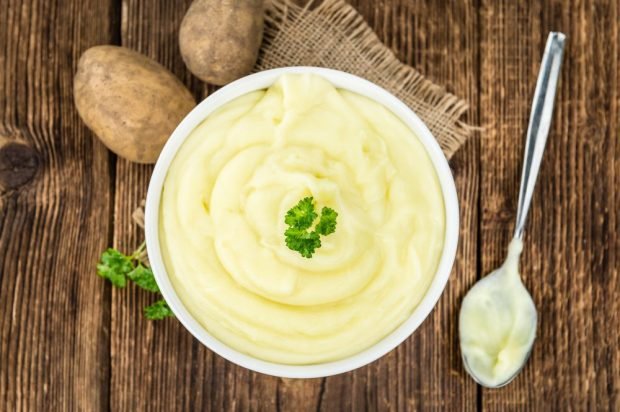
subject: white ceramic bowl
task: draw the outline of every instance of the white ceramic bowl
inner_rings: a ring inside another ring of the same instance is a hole
[[[177,127],[163,149],[155,166],[150,182],[146,201],[145,220],[146,241],[149,258],[156,280],[165,299],[178,319],[192,335],[213,351],[230,361],[252,370],[280,377],[303,378],[323,377],[349,371],[365,365],[377,359],[393,349],[413,333],[429,314],[438,300],[448,280],[455,257],[459,230],[459,210],[454,181],[447,161],[436,140],[423,122],[404,103],[382,88],[357,76],[330,69],[311,67],[285,67],[261,72],[244,77],[216,91],[192,110]],[[200,324],[189,313],[175,291],[171,283],[161,255],[159,236],[159,210],[162,188],[169,167],[177,151],[197,125],[217,108],[240,96],[256,90],[264,89],[273,84],[278,77],[285,73],[313,73],[322,76],[338,88],[352,91],[372,99],[388,108],[413,130],[425,147],[435,168],[442,190],[445,207],[446,228],[443,252],[434,278],[426,294],[409,318],[391,333],[369,348],[352,356],[332,362],[307,365],[291,365],[274,363],[261,360],[235,350],[214,337]]]

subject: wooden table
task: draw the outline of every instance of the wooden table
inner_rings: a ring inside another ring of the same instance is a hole
[[[189,0],[0,0],[0,403],[0,410],[247,410],[495,410],[504,409],[571,410],[620,410],[620,155],[620,2],[616,0],[576,1],[436,1],[362,0],[353,2],[382,39],[403,60],[472,104],[466,120],[484,127],[451,161],[460,197],[462,223],[458,257],[448,285],[436,309],[413,336],[382,359],[356,371],[327,379],[293,380],[272,378],[238,367],[209,352],[174,319],[149,323],[139,313],[154,298],[136,287],[116,291],[95,274],[95,261],[108,244],[129,251],[142,241],[142,232],[131,222],[131,212],[144,196],[152,167],[133,164],[113,156],[80,121],[72,101],[72,79],[78,57],[89,46],[106,43],[121,44],[144,52],[174,71],[200,98],[208,89],[188,73],[179,55],[176,32]],[[482,390],[464,373],[458,348],[457,314],[464,292],[478,279],[502,261],[515,214],[524,138],[535,80],[546,37],[549,30],[561,30],[569,37],[552,127],[527,230],[522,273],[540,312],[538,338],[528,366],[512,384],[500,390]]]

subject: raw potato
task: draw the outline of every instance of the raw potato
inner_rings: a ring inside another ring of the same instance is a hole
[[[84,122],[102,141],[111,150],[118,155],[132,161],[140,163],[154,163],[170,135],[183,118],[196,104],[193,96],[175,76],[161,65],[146,56],[126,48],[114,46],[96,46],[85,51],[79,60],[77,72],[74,79],[74,98],[77,109]]]
[[[179,35],[179,43],[182,56],[184,61],[191,72],[204,81],[218,85],[223,85],[249,74],[255,64],[262,39],[264,14],[263,0],[195,0],[188,10],[181,24]]]

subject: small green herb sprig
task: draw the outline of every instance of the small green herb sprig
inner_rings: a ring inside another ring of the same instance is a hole
[[[145,243],[143,242],[138,249],[130,255],[125,255],[116,249],[112,248],[107,249],[102,255],[97,267],[97,274],[119,288],[124,288],[127,284],[129,280],[133,281],[136,285],[150,292],[160,294],[159,288],[154,278],[152,271],[145,263]],[[144,308],[144,314],[147,319],[154,320],[159,320],[168,317],[174,316],[171,310],[163,298],[153,304]]]
[[[313,231],[309,230],[318,216],[315,210],[315,206],[313,197],[307,197],[302,199],[285,214],[285,222],[288,226],[285,232],[285,243],[289,249],[299,252],[303,257],[310,258],[321,245],[320,236],[326,236],[335,232],[338,213],[329,207],[323,207],[321,211],[321,216]]]

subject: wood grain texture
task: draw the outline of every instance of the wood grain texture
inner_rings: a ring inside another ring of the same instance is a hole
[[[512,384],[499,390],[486,390],[482,392],[483,410],[519,409],[598,410],[619,410],[620,346],[618,263],[618,173],[619,167],[618,128],[619,70],[618,1],[570,2],[552,1],[548,2],[526,1],[500,3],[491,1],[483,3],[481,110],[483,123],[489,126],[481,146],[481,239],[483,273],[490,271],[502,261],[513,228],[512,223],[516,210],[524,138],[536,77],[548,31],[556,29],[567,34],[568,40],[554,117],[526,232],[522,269],[525,285],[531,290],[539,312],[538,336],[529,364]]]
[[[136,287],[131,287],[126,290],[114,290],[112,296],[111,335],[111,374],[110,407],[116,411],[157,410],[202,410],[213,408],[217,410],[227,409],[236,402],[242,402],[240,395],[234,390],[224,390],[221,383],[231,381],[229,369],[235,367],[226,365],[222,359],[209,352],[174,319],[157,322],[147,321],[142,314],[143,308],[156,300],[155,296]],[[192,76],[185,67],[179,52],[177,31],[185,12],[191,1],[180,2],[141,0],[126,0],[122,2],[121,25],[121,44],[153,58],[177,75],[194,93],[199,102],[206,93],[203,84]],[[128,252],[134,250],[144,239],[143,231],[132,222],[131,214],[145,197],[152,166],[135,164],[119,158],[115,164],[114,217],[114,246]],[[248,372],[238,368],[239,372],[247,377]],[[245,394],[246,404],[250,394]]]
[[[414,335],[387,356],[358,371],[324,379],[304,380],[278,379],[244,370],[209,352],[174,319],[148,323],[140,313],[155,297],[134,287],[114,291],[93,273],[98,254],[109,244],[129,252],[143,240],[143,232],[131,222],[131,213],[144,197],[152,167],[133,164],[111,155],[80,122],[72,103],[72,77],[80,53],[92,44],[122,44],[154,58],[172,71],[201,99],[208,89],[187,71],[178,52],[177,29],[190,0],[175,2],[164,0],[0,0],[0,410],[256,410],[308,411],[431,410],[620,410],[620,290],[619,277],[620,143],[620,0],[605,0],[565,2],[559,0],[467,1],[355,0],[351,2],[399,58],[471,103],[468,122],[485,126],[451,161],[461,205],[461,235],[455,268],[437,307]],[[547,32],[552,29],[567,32],[568,44],[553,123],[526,234],[523,267],[525,284],[532,292],[540,314],[538,336],[530,362],[514,383],[500,390],[480,390],[463,370],[458,349],[457,315],[463,295],[476,279],[501,263],[513,228],[524,142],[532,95]]]
[[[110,176],[108,152],[81,123],[72,104],[72,82],[77,60],[82,51],[93,44],[113,42],[117,10],[110,1],[4,1],[0,1],[0,152],[4,163],[0,175],[0,320],[0,410],[108,410],[110,361],[108,339],[110,288],[94,275],[94,265],[100,252],[110,240]],[[6,151],[10,146],[23,148],[16,151]]]

